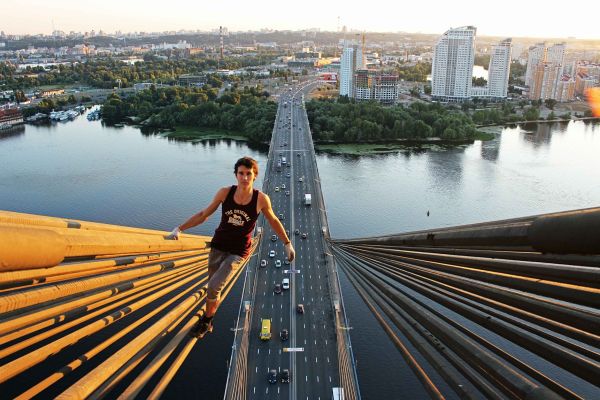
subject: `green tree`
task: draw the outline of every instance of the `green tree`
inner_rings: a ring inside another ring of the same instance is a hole
[[[546,104],[544,105],[552,111],[557,103],[558,102],[554,99],[546,99],[544,103]]]

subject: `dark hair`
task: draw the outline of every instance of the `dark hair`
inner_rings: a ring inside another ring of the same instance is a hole
[[[257,161],[250,157],[246,156],[237,160],[234,167],[234,174],[237,174],[238,167],[240,166],[244,166],[247,168],[252,169],[255,175],[257,176],[259,172],[258,164]]]

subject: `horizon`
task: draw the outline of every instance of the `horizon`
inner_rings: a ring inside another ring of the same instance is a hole
[[[56,0],[50,3],[38,0],[25,3],[15,0],[8,0],[2,30],[9,35],[51,35],[53,31],[80,32],[102,31],[109,34],[142,32],[151,33],[186,31],[210,32],[222,26],[233,32],[259,31],[265,29],[280,31],[320,30],[326,32],[340,32],[343,26],[349,31],[377,33],[403,33],[440,35],[452,27],[471,25],[477,27],[477,36],[546,39],[600,40],[600,32],[595,29],[600,11],[600,1],[586,1],[576,9],[587,11],[572,18],[546,8],[539,2],[522,3],[515,0],[506,0],[501,7],[490,14],[489,9],[476,8],[467,0],[456,0],[450,4],[445,3],[433,4],[435,15],[416,4],[403,5],[383,3],[367,7],[361,2],[333,0],[325,4],[312,0],[306,0],[303,5],[293,8],[291,12],[282,10],[278,3],[273,0],[266,0],[256,3],[232,0],[227,5],[228,14],[223,15],[223,6],[213,3],[203,4],[189,3],[184,0],[171,0],[168,7],[155,8],[140,0],[133,0],[126,3],[109,0],[92,6],[67,0]],[[385,17],[377,17],[365,12],[365,8],[377,11],[382,7],[389,9]],[[427,18],[413,18],[417,15],[427,15]],[[253,21],[260,21],[260,26]]]

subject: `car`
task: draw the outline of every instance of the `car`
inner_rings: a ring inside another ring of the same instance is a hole
[[[286,185],[284,184],[282,184],[281,187],[281,189],[286,189]]]
[[[291,173],[290,175],[289,171],[286,175],[287,177],[291,177]]]
[[[303,177],[300,177],[299,180],[299,182],[303,182]]]
[[[282,383],[289,383],[290,381],[290,374],[288,369],[283,369],[280,375],[280,379]]]
[[[272,249],[269,253],[269,257],[273,258],[274,256],[275,258],[275,251],[273,250]]]
[[[260,263],[260,267],[266,267],[267,265],[267,261],[266,259],[262,259]]]
[[[277,185],[275,188],[275,192],[279,192],[280,189]]]
[[[276,294],[280,294],[282,293],[282,289],[281,284],[276,284],[274,288],[274,293]]]
[[[268,382],[272,384],[277,383],[277,372],[275,369],[271,369],[268,374]]]
[[[285,219],[283,214],[281,212],[279,215],[279,220],[284,220]]]
[[[287,165],[288,168],[291,167],[291,163],[288,162]]]
[[[299,235],[300,233],[299,229],[295,229],[294,233],[295,235]]]
[[[290,288],[289,279],[290,278],[284,278],[282,282],[282,287],[285,291],[286,290]]]
[[[297,311],[297,313],[302,314],[304,313],[304,308],[303,304],[298,304],[296,309]]]
[[[271,241],[275,242],[277,239],[277,237],[274,233],[271,237]]]
[[[281,265],[281,260],[277,259],[276,261],[275,259],[275,267],[280,268],[282,264]]]
[[[301,154],[299,151],[297,154],[298,157],[302,155]]]
[[[305,239],[307,238],[307,233],[302,233],[302,238]]]
[[[288,340],[289,336],[289,332],[288,329],[282,329],[280,332],[280,339],[283,341]]]
[[[287,259],[285,259],[284,262],[285,265],[290,265],[290,261]]]

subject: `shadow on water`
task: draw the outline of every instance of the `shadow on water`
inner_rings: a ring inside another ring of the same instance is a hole
[[[189,143],[194,146],[200,145],[203,147],[214,148],[224,143],[229,147],[244,148],[248,148],[263,153],[268,153],[269,149],[269,144],[267,143],[254,142],[234,139],[230,138],[221,138],[217,139],[213,138],[198,138],[194,139],[190,138],[170,137],[167,135],[171,130],[145,126],[136,126],[144,136],[160,136],[165,138],[170,142]]]
[[[23,125],[18,125],[18,126],[3,130],[0,130],[0,140],[4,140],[13,139],[24,134],[25,132],[25,126]]]

